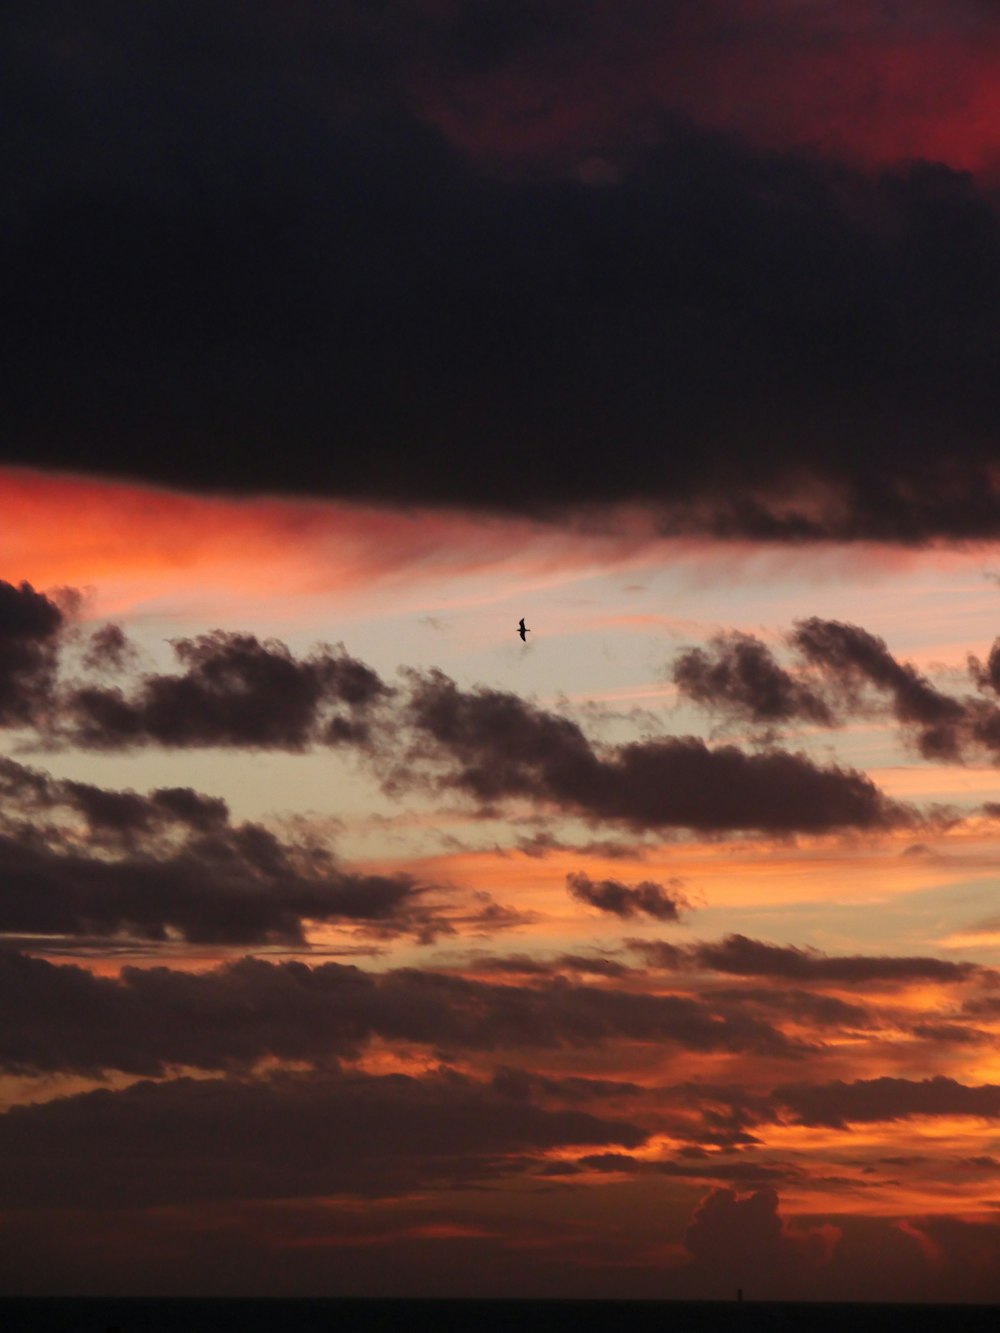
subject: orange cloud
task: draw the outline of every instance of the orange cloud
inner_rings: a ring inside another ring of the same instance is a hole
[[[460,586],[435,601],[460,605],[490,596],[473,587],[478,574],[502,572],[506,594],[521,584],[540,587],[596,568],[621,567],[652,558],[650,525],[625,516],[613,535],[561,529],[531,522],[425,509],[400,511],[328,501],[184,494],[136,484],[0,467],[0,569],[8,581],[26,580],[39,587],[69,586],[94,588],[98,614],[118,614],[165,597],[173,604],[208,606],[220,593],[230,602],[250,598],[279,612],[289,597],[357,592],[378,585],[391,585],[398,610],[400,586],[452,582]]]

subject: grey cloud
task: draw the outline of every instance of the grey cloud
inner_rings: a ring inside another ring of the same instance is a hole
[[[843,689],[852,692],[864,683],[889,695],[896,719],[915,734],[920,751],[926,758],[953,759],[959,757],[966,712],[962,702],[938,691],[911,665],[897,661],[882,639],[854,625],[812,617],[797,623],[790,640],[810,663],[819,668]]]
[[[700,966],[737,975],[761,976],[850,984],[882,981],[899,982],[925,980],[944,982],[961,982],[977,975],[981,969],[975,964],[954,962],[928,957],[861,955],[829,956],[818,950],[774,945],[731,934],[719,943],[705,943],[693,946],[690,956]]]
[[[992,700],[943,693],[909,663],[898,661],[882,639],[857,625],[811,617],[798,622],[786,640],[801,662],[798,675],[780,665],[769,648],[754,636],[736,632],[716,636],[708,649],[689,648],[676,657],[671,671],[681,693],[691,701],[727,718],[775,729],[790,725],[841,726],[852,716],[885,713],[893,717],[926,760],[958,761],[977,748],[1000,755],[1000,709]],[[972,679],[983,692],[991,691],[995,651],[985,666],[973,657],[968,660]]]
[[[109,673],[120,673],[137,661],[138,654],[120,625],[108,623],[91,634],[82,661],[84,666],[90,671]]]
[[[821,1028],[843,1029],[871,1028],[875,1022],[873,1014],[861,1005],[847,1002],[837,997],[783,986],[777,989],[763,987],[715,988],[708,993],[712,1000],[727,1004],[750,1004],[785,1019]]]
[[[755,1161],[704,1162],[678,1155],[676,1159],[660,1159],[638,1158],[618,1151],[592,1154],[577,1159],[578,1165],[604,1173],[622,1172],[634,1175],[651,1175],[704,1180],[721,1180],[739,1184],[744,1187],[769,1185],[796,1180],[802,1174],[791,1166]]]

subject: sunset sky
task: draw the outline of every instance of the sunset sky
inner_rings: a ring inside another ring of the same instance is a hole
[[[1000,9],[990,0],[278,0],[10,1],[0,15],[0,106],[15,131],[0,170],[5,265],[0,450],[0,1292],[8,1294],[542,1296],[1000,1301]]]

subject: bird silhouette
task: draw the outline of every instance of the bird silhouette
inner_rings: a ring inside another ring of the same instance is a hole
[[[519,622],[518,632],[523,642],[526,642],[526,634],[531,631],[525,625],[524,617]]]

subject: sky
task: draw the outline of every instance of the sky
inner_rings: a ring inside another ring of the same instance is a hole
[[[1000,1279],[1000,10],[989,0],[340,0],[8,2],[0,15],[0,107],[13,132],[0,165],[4,290],[0,454],[0,1291],[28,1295],[463,1296],[998,1301]]]

